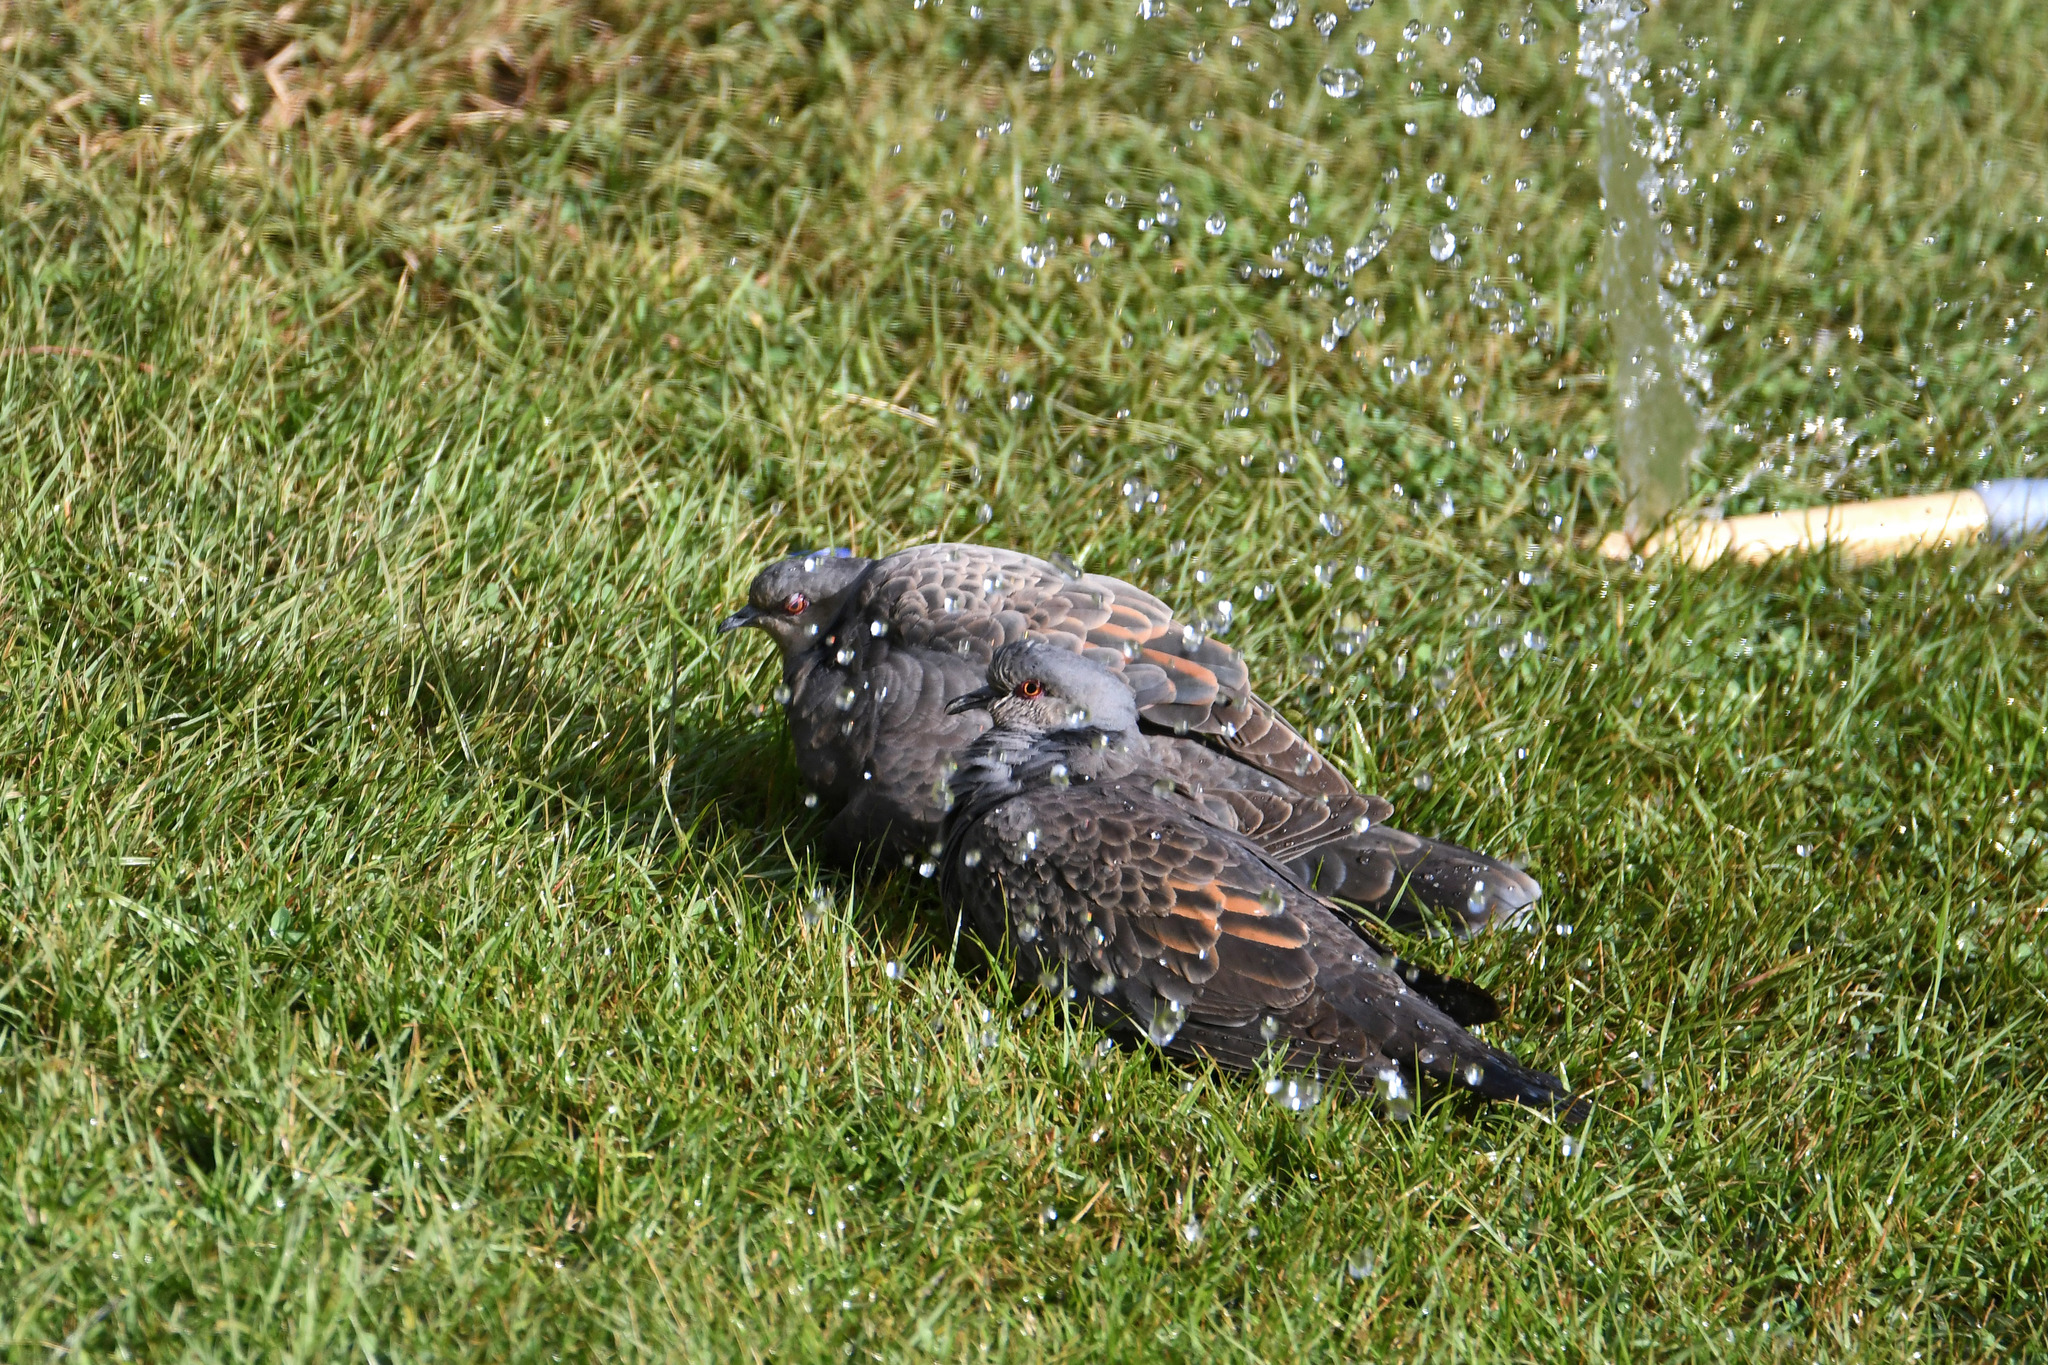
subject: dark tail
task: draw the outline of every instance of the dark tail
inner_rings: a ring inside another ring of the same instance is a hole
[[[1362,833],[1342,835],[1293,858],[1288,868],[1319,893],[1361,908],[1395,929],[1413,933],[1433,923],[1445,923],[1464,936],[1496,923],[1517,923],[1542,893],[1540,884],[1527,874],[1483,854],[1385,826],[1375,826]]]

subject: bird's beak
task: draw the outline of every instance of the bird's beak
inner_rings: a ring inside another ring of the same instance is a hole
[[[949,715],[957,715],[970,710],[985,709],[1002,693],[999,689],[989,686],[985,686],[979,689],[954,697],[947,702],[945,709]]]
[[[723,634],[752,624],[762,615],[761,611],[751,606],[744,606],[723,620],[718,629],[718,633]]]

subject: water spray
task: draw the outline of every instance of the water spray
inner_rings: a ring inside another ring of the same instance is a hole
[[[1689,496],[1689,469],[1702,444],[1702,423],[1693,389],[1705,390],[1711,378],[1697,347],[1697,325],[1664,285],[1675,258],[1663,213],[1666,191],[1684,192],[1683,170],[1672,169],[1678,185],[1669,184],[1664,166],[1673,162],[1682,134],[1674,121],[1659,117],[1643,89],[1649,65],[1636,40],[1645,5],[1639,0],[1581,0],[1579,72],[1588,79],[1587,97],[1599,114],[1599,180],[1608,223],[1601,275],[1602,302],[1613,358],[1610,378],[1617,463],[1627,501],[1626,528],[1633,535],[1655,524]]]

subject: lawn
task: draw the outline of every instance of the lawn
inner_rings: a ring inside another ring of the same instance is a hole
[[[1316,9],[1027,0],[688,4],[23,0],[0,9],[0,1332],[8,1358],[259,1359],[1975,1360],[2048,1353],[2048,632],[2041,546],[1988,545],[1862,570],[1820,557],[1756,568],[1607,563],[1585,547],[1619,522],[1597,261],[1604,225],[1571,6],[1403,0]],[[972,964],[924,878],[820,867],[760,639],[712,634],[761,560],[797,544],[880,549],[945,536],[1068,554],[1228,624],[1259,685],[1406,824],[1523,860],[1548,888],[1532,931],[1411,945],[1502,997],[1493,1037],[1597,1101],[1576,1139],[1530,1112],[1442,1105],[1402,1122],[1346,1099],[1291,1113],[1251,1083],[1116,1050]],[[1710,430],[1695,501],[1738,512],[2048,473],[2048,19],[2018,0],[1665,1],[1645,20],[1654,99],[1684,132],[1670,283],[1699,328]],[[1489,115],[1458,108],[1473,57]],[[1362,88],[1329,95],[1333,51]],[[1331,261],[1382,242],[1347,281]]]

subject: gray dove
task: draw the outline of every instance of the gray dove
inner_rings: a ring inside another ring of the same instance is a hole
[[[1417,1072],[1487,1098],[1585,1112],[1556,1078],[1529,1070],[1461,1025],[1454,1013],[1480,989],[1407,964],[1351,925],[1289,869],[1233,829],[1200,818],[1187,801],[1172,799],[1181,775],[1155,766],[1139,738],[1140,713],[1128,686],[1095,660],[1045,642],[1026,640],[996,650],[984,686],[952,700],[950,712],[986,712],[995,724],[966,748],[954,783],[958,800],[946,825],[941,893],[992,948],[1013,946],[1021,979],[1086,1002],[1100,1025],[1135,1028],[1167,1052],[1209,1058],[1228,1070],[1254,1070],[1273,1047],[1284,1065],[1341,1076],[1404,1102]]]
[[[938,544],[909,548],[875,561],[837,549],[791,555],[764,568],[752,583],[747,604],[722,622],[721,632],[752,625],[771,635],[782,654],[784,702],[802,777],[829,813],[826,850],[843,861],[867,847],[935,871],[939,830],[951,797],[949,779],[962,751],[989,723],[982,713],[947,714],[945,701],[981,685],[991,654],[1005,644],[1030,637],[1088,656],[1118,674],[1134,695],[1141,724],[1132,739],[1201,806],[1204,817],[1255,842],[1315,889],[1406,929],[1433,915],[1468,931],[1520,915],[1542,892],[1529,875],[1481,854],[1388,827],[1389,802],[1360,792],[1251,689],[1244,659],[1227,645],[1179,622],[1159,599],[1115,578],[1067,570],[1018,552],[978,545]]]

